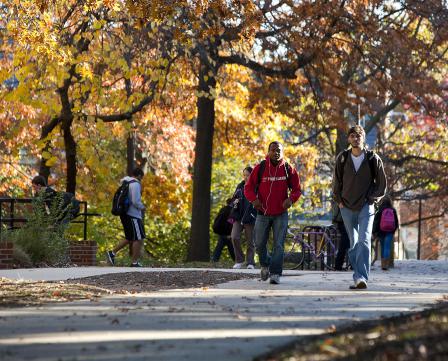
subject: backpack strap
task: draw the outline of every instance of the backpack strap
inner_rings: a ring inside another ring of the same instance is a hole
[[[259,186],[261,182],[262,176],[264,172],[266,165],[266,160],[262,160],[259,165],[258,173],[257,182],[255,189],[255,193],[258,193]]]
[[[371,150],[366,150],[366,155],[368,162],[371,174],[373,181],[376,177],[376,173],[375,156],[375,152]],[[350,149],[345,149],[342,153],[340,157],[340,164],[342,168],[344,167],[347,160],[349,156],[351,151]]]

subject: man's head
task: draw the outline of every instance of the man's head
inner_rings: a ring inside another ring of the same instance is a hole
[[[44,177],[39,175],[37,176],[35,176],[32,180],[32,187],[34,192],[36,193],[40,191],[43,188],[47,187],[47,183]]]
[[[365,146],[365,132],[363,128],[359,125],[354,125],[356,126],[351,127],[348,132],[348,142],[352,147],[353,148],[358,148],[363,149]]]
[[[142,179],[144,175],[144,173],[142,169],[138,167],[136,168],[132,171],[131,176],[137,179],[142,180]]]
[[[279,163],[283,158],[283,145],[279,142],[278,141],[274,141],[269,144],[268,151],[268,155],[272,163],[275,164]]]

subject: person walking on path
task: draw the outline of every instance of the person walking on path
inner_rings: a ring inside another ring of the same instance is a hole
[[[218,236],[218,241],[212,255],[211,262],[218,262],[220,258],[223,248],[227,247],[231,258],[235,262],[235,255],[233,245],[230,236],[232,229],[232,224],[228,221],[232,208],[231,204],[232,200],[230,198],[226,200],[226,205],[221,208],[218,213],[214,221],[213,226],[213,230]]]
[[[269,144],[268,150],[268,154],[265,159],[256,166],[250,176],[248,181],[245,186],[244,191],[246,198],[253,204],[254,208],[258,211],[255,224],[255,244],[261,267],[261,278],[264,282],[270,277],[270,283],[275,284],[279,284],[283,269],[284,245],[288,224],[288,214],[287,210],[300,198],[301,193],[300,180],[296,170],[283,160],[283,146],[280,142],[276,141]],[[267,251],[267,243],[271,227],[273,231],[273,249],[271,253]]]
[[[348,141],[351,147],[337,155],[333,183],[333,190],[334,198],[338,205],[350,240],[349,261],[354,271],[353,277],[354,283],[349,289],[366,289],[370,270],[370,248],[372,229],[375,211],[374,203],[380,200],[386,192],[386,178],[382,162],[378,155],[366,149],[365,140],[365,131],[361,126],[357,125],[350,128],[348,132]]]
[[[381,266],[383,270],[387,270],[391,266],[393,258],[393,239],[395,231],[399,228],[399,222],[396,210],[393,206],[389,197],[385,197],[382,201],[378,211],[375,216],[373,226],[373,234],[380,239],[381,249]]]
[[[350,247],[350,242],[342,217],[339,207],[334,201],[332,210],[333,214],[332,221],[336,227],[340,236],[336,257],[335,264],[335,270],[340,271],[347,270],[342,267],[346,258],[347,252]],[[349,261],[346,265],[348,266]]]
[[[145,208],[141,200],[141,181],[145,175],[141,168],[135,168],[130,176],[123,177],[120,182],[122,185],[126,181],[129,185],[128,191],[129,207],[126,213],[121,215],[120,216],[125,235],[125,239],[120,241],[118,245],[112,250],[106,252],[108,262],[111,266],[115,264],[115,256],[120,250],[129,245],[132,260],[131,267],[142,267],[139,261],[141,255],[141,251],[145,237],[144,226],[142,221]]]
[[[243,171],[243,181],[240,182],[237,187],[232,198],[233,209],[229,217],[233,220],[233,225],[231,234],[231,238],[235,254],[235,263],[233,267],[235,269],[241,269],[244,265],[245,260],[247,269],[255,269],[255,262],[254,258],[255,254],[254,232],[254,227],[256,216],[256,211],[252,205],[247,199],[244,194],[244,187],[248,180],[253,169],[248,166]],[[241,236],[243,229],[245,233],[246,249],[246,257],[244,254],[241,244]]]

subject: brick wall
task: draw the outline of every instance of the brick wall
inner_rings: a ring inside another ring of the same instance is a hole
[[[0,242],[0,269],[7,269],[12,267],[13,255],[13,243],[11,242]]]
[[[97,246],[96,242],[92,241],[74,241],[70,243],[69,254],[71,262],[79,266],[96,266],[96,258]],[[14,267],[13,260],[13,243],[5,241],[0,243],[0,269],[6,269]]]
[[[74,264],[80,266],[96,266],[96,259],[97,245],[95,241],[74,241],[70,243],[69,255],[71,260]]]

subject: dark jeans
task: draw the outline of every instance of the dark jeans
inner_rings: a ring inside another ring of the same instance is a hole
[[[343,264],[346,257],[347,252],[350,246],[350,241],[346,230],[343,222],[335,222],[337,228],[340,235],[340,240],[338,245],[337,254],[335,262],[335,269],[338,270],[342,270]]]
[[[227,246],[230,256],[234,262],[235,258],[235,256],[234,249],[232,243],[232,242],[229,236],[221,235],[219,235],[217,244],[213,252],[212,259],[213,262],[218,262],[220,258],[222,251],[225,246]]]
[[[284,245],[288,224],[288,213],[286,212],[275,216],[267,216],[259,214],[257,216],[255,224],[255,237],[256,249],[259,257],[260,265],[263,267],[269,267],[269,271],[271,275],[273,274],[282,275],[284,251]],[[269,235],[271,228],[273,231],[273,247],[272,252],[268,252],[267,246]]]

